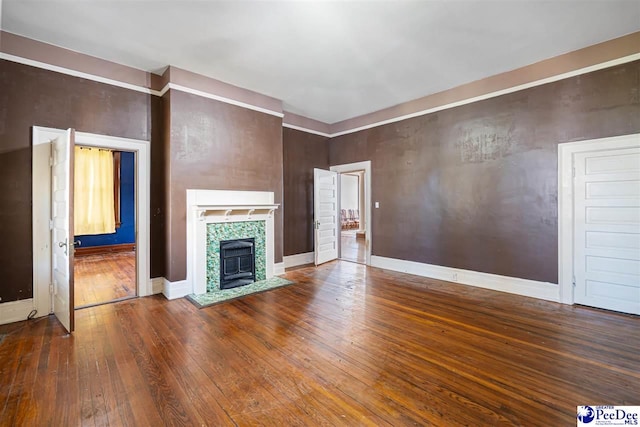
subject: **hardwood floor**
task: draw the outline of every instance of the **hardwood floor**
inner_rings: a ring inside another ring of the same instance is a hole
[[[160,295],[89,308],[76,313],[76,332],[68,337],[53,317],[0,326],[0,334],[7,334],[0,346],[0,426],[78,425],[166,425],[383,426],[416,425],[453,426],[458,425],[485,426],[506,425],[547,426],[576,425],[576,405],[591,404],[637,405],[640,400],[640,318],[578,306],[569,306],[370,268],[354,263],[336,261],[316,268],[310,267],[288,272],[285,276],[297,284],[199,310],[185,299],[169,301]]]
[[[75,284],[74,289],[75,295],[74,299],[76,307],[98,304],[136,295],[136,260],[135,251],[80,256],[75,258],[74,265]]]
[[[348,261],[364,264],[366,262],[365,257],[365,238],[357,238],[355,231],[341,231],[341,259]]]

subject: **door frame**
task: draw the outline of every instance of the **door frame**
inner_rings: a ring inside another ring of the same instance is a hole
[[[573,242],[574,238],[574,208],[573,204],[574,168],[574,155],[577,153],[607,151],[640,146],[640,133],[627,135],[558,144],[558,273],[560,302],[567,304],[574,304],[574,291],[573,282],[574,270],[573,266],[574,256]]]
[[[329,169],[339,173],[338,178],[338,193],[337,214],[340,219],[340,203],[341,185],[340,174],[342,173],[360,171],[364,170],[364,183],[365,195],[364,204],[366,208],[365,211],[365,265],[371,265],[372,231],[371,233],[372,227],[371,221],[372,217],[372,206],[371,197],[372,193],[371,180],[371,160],[366,161],[332,166]],[[341,239],[338,239],[338,256],[341,257]]]
[[[52,304],[50,288],[51,284],[51,234],[49,226],[51,207],[50,191],[51,187],[49,167],[50,149],[50,141],[64,134],[65,130],[34,126],[32,130],[33,153],[32,158],[32,213],[33,235],[33,267],[34,305],[38,317],[51,314]],[[149,200],[150,188],[150,142],[146,141],[80,132],[76,132],[75,145],[80,145],[134,152],[136,162],[135,167],[136,239],[136,288],[138,296],[147,296],[153,293],[150,275],[150,204]]]

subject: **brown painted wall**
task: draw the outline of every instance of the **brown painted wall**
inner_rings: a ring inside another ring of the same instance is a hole
[[[329,138],[283,127],[284,185],[284,256],[310,252],[314,251],[313,230],[313,168],[329,169]]]
[[[165,151],[164,106],[164,99],[156,96],[149,96],[151,103],[151,147],[150,154],[151,160],[150,181],[150,278],[165,277],[165,257],[166,193],[164,184],[165,176]]]
[[[177,281],[186,279],[186,189],[199,189],[271,191],[275,194],[275,203],[282,203],[283,183],[282,118],[242,108],[178,91],[170,91],[170,141],[168,154],[169,180],[170,186],[167,190],[169,211],[168,216],[167,245],[168,255],[166,278],[170,281]],[[283,245],[282,210],[278,209],[275,215],[275,262],[281,262]]]
[[[171,225],[169,219],[171,216],[171,170],[170,166],[171,158],[170,152],[171,132],[171,92],[169,89],[162,98],[162,115],[163,137],[162,143],[163,149],[163,168],[164,172],[163,181],[165,192],[164,190],[163,206],[165,214],[165,219],[164,224],[165,226],[163,239],[164,243],[163,250],[163,258],[165,261],[165,272],[164,277],[168,278],[168,261],[171,255],[169,242],[171,242]]]
[[[467,105],[335,138],[330,141],[330,164],[334,165],[367,160],[372,160],[372,197],[381,204],[379,209],[373,209],[372,254],[381,256],[515,277],[557,283],[557,143],[640,132],[640,61],[631,63]]]
[[[148,95],[87,80],[0,60],[0,243],[0,276],[2,280],[0,296],[4,302],[32,297],[32,232],[31,209],[31,126],[41,126],[66,129],[72,127],[79,131],[115,136],[151,140],[152,161],[157,161],[156,141],[159,132],[151,124],[161,105],[161,99],[154,100]],[[158,238],[158,232],[162,230],[162,205],[155,205],[161,201],[162,188],[157,184],[162,173],[154,162],[152,169],[152,212],[157,213],[152,217],[151,228],[152,278],[164,274],[162,251],[162,240]]]

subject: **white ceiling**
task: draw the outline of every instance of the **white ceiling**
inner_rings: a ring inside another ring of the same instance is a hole
[[[148,71],[160,72],[169,64],[283,100],[285,110],[328,123],[332,123],[371,112],[640,30],[640,1],[596,0],[572,1],[301,1],[175,1],[127,0],[94,1],[86,0],[3,0],[1,27],[7,31]]]

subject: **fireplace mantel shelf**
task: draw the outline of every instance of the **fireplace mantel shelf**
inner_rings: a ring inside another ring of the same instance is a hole
[[[279,204],[253,204],[249,205],[196,205],[196,211],[200,221],[204,221],[207,214],[222,215],[228,219],[229,219],[234,215],[244,215],[250,218],[254,214],[265,214],[271,217],[273,213],[279,206]]]

